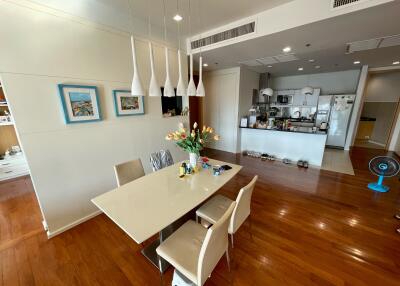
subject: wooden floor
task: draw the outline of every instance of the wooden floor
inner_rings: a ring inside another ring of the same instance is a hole
[[[253,240],[251,239],[246,224],[239,230],[235,238],[232,272],[228,272],[226,263],[223,258],[205,285],[400,285],[400,235],[395,233],[395,228],[400,226],[400,222],[392,217],[400,207],[400,183],[396,177],[384,181],[392,190],[385,194],[373,193],[366,188],[367,183],[376,180],[367,169],[368,160],[375,155],[385,153],[379,150],[357,148],[350,152],[356,175],[352,176],[314,169],[306,170],[276,162],[262,162],[256,159],[207,149],[209,157],[242,164],[244,169],[219,192],[235,199],[240,187],[249,182],[253,175],[258,174],[260,178],[253,195],[252,207],[253,227]],[[159,273],[140,253],[140,246],[136,244],[105,216],[101,215],[48,241],[42,230],[40,213],[29,178],[25,178],[0,184],[0,285],[160,285]],[[171,268],[165,276],[165,285],[170,285],[172,274]]]

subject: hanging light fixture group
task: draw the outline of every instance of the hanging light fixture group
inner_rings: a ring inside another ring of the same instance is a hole
[[[203,68],[201,52],[201,48],[200,47],[199,70],[199,82],[197,88],[194,82],[193,73],[193,55],[191,50],[189,55],[190,75],[188,86],[186,87],[183,75],[180,36],[180,23],[178,20],[178,49],[177,53],[178,61],[178,78],[176,96],[194,96],[205,97],[205,91],[202,79],[202,68]],[[154,97],[161,97],[161,89],[157,81],[154,63],[153,46],[152,47],[151,35],[150,8],[148,9],[149,41],[150,73],[149,92],[149,96]],[[132,58],[133,66],[133,75],[131,87],[131,94],[134,96],[144,96],[145,94],[142,84],[137,63],[136,55],[135,40],[132,34],[131,39]],[[165,58],[166,68],[165,72],[164,95],[166,97],[171,97],[175,96],[175,91],[170,76],[169,53],[168,47],[165,45]],[[164,34],[164,41],[167,42],[166,10],[166,0],[163,0]],[[189,31],[191,37],[191,0],[189,0]],[[177,0],[177,16],[179,13],[179,0]],[[130,9],[130,0],[127,1]]]

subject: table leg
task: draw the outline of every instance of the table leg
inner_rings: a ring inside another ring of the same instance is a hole
[[[148,245],[141,250],[142,254],[156,267],[160,270],[161,273],[163,273],[167,270],[170,265],[167,261],[157,255],[156,250],[157,247],[165,240],[186,221],[185,219],[181,219],[168,226],[159,232],[159,238]]]

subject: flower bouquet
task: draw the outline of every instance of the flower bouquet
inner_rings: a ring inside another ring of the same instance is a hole
[[[191,131],[185,129],[182,123],[181,123],[178,130],[174,132],[168,133],[165,139],[171,141],[175,141],[176,145],[183,149],[185,151],[189,153],[189,161],[192,168],[196,167],[198,159],[200,155],[200,151],[204,148],[205,144],[212,141],[217,141],[220,139],[220,135],[214,134],[213,128],[205,126],[200,130],[197,123],[194,123],[193,128]]]

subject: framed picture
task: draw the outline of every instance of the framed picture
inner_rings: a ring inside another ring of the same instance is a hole
[[[144,111],[144,103],[143,96],[132,96],[129,90],[114,90],[113,92],[115,109],[117,117],[118,116],[144,115],[142,114],[146,113]]]
[[[97,87],[93,86],[69,85],[59,84],[58,87],[65,118],[66,124],[77,123],[99,121],[102,119],[101,114],[98,95],[97,91]]]

